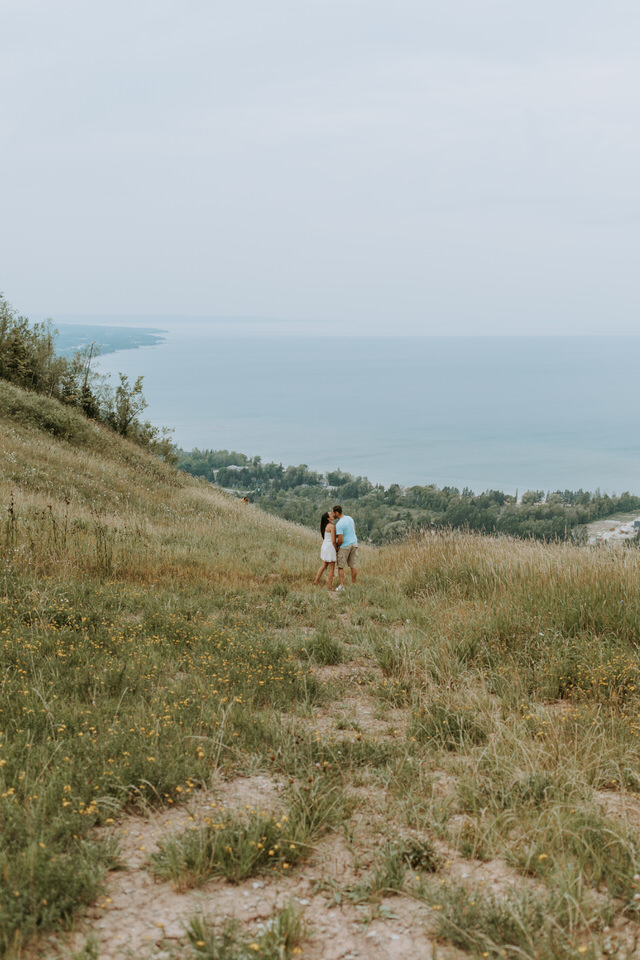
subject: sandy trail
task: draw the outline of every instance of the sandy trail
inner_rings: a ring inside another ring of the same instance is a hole
[[[354,904],[337,897],[331,890],[357,879],[344,838],[336,834],[325,839],[313,857],[293,876],[261,875],[236,886],[218,878],[195,890],[178,893],[170,883],[155,879],[147,869],[148,858],[162,837],[196,823],[216,810],[247,806],[277,807],[281,784],[266,776],[255,776],[217,785],[212,791],[199,794],[186,806],[152,813],[148,818],[128,817],[112,829],[120,841],[122,869],[110,873],[105,893],[86,912],[73,933],[62,941],[52,937],[33,955],[43,957],[68,956],[81,950],[90,934],[98,941],[100,960],[126,960],[146,957],[164,960],[185,940],[185,924],[195,914],[204,914],[219,921],[235,917],[248,933],[255,933],[274,911],[292,900],[303,910],[308,932],[301,955],[312,960],[349,960],[368,957],[392,960],[409,957],[424,960],[433,957],[433,943],[427,932],[431,907],[406,897],[388,897],[380,904]],[[439,957],[457,957],[458,951],[438,948]]]

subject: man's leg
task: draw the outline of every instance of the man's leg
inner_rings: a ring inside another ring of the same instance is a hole
[[[357,583],[356,582],[357,573],[357,569],[353,567],[351,569],[351,579],[353,584]]]

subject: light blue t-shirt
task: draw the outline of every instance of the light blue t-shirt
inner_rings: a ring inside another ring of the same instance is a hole
[[[352,545],[357,545],[357,539],[355,531],[355,525],[353,520],[350,516],[344,515],[336,524],[336,537],[342,534],[343,536],[343,540],[341,546],[345,547]]]

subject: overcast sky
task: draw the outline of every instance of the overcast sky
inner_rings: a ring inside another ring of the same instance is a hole
[[[636,0],[153,0],[2,0],[0,7],[0,222],[0,290],[23,315],[106,314],[265,316],[374,333],[639,333],[640,111],[640,3]]]

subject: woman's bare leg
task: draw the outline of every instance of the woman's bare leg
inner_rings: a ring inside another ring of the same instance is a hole
[[[322,575],[329,564],[325,561],[324,561],[318,572],[314,581],[313,580],[313,585],[317,586]]]
[[[332,585],[334,574],[335,562],[329,562],[328,565],[328,590],[332,590]]]

